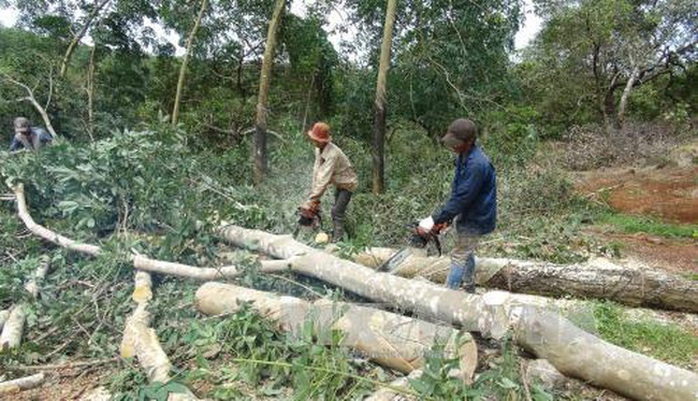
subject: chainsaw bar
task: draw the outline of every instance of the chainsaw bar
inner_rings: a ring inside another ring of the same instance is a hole
[[[380,272],[392,272],[397,269],[400,265],[407,257],[411,255],[412,252],[410,248],[405,248],[393,254],[390,258],[380,265],[380,266],[377,270]]]

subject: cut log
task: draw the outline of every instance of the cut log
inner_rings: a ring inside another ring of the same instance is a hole
[[[331,330],[339,330],[343,335],[340,345],[346,346],[358,352],[378,364],[401,372],[408,373],[424,366],[424,355],[432,350],[436,344],[444,346],[444,356],[448,358],[458,358],[460,362],[460,373],[463,380],[470,381],[477,364],[477,347],[470,334],[448,327],[371,308],[338,302],[334,303],[326,300],[311,302],[296,298],[277,295],[227,284],[209,282],[200,287],[196,294],[196,305],[200,311],[209,315],[218,315],[234,312],[242,308],[244,303],[252,303],[251,307],[260,314],[276,322],[279,329],[293,333],[300,333],[304,324],[312,321],[314,334],[319,339],[329,339]]]
[[[17,379],[12,380],[3,382],[0,383],[0,394],[12,394],[20,392],[26,390],[34,388],[42,384],[45,379],[45,373],[39,373],[34,375]]]
[[[643,269],[618,265],[604,259],[597,259],[586,264],[559,265],[545,262],[534,262],[501,258],[476,258],[476,283],[481,286],[515,292],[551,296],[569,296],[610,300],[626,305],[692,312],[698,312],[698,282],[676,275],[656,270]],[[409,256],[398,265],[394,273],[403,277],[421,276],[440,284],[444,283],[450,267],[450,256],[428,257],[416,253]],[[379,266],[397,251],[389,248],[372,248],[354,256],[353,260],[364,265],[375,268]]]
[[[0,334],[0,351],[7,349],[17,348],[20,345],[26,318],[26,308],[22,303],[12,308],[6,321],[3,327],[2,334]]]
[[[608,343],[580,329],[559,315],[534,306],[522,305],[505,305],[502,291],[478,296],[451,290],[433,284],[377,272],[356,263],[342,259],[299,243],[289,236],[283,236],[229,225],[220,228],[220,235],[230,243],[240,246],[254,247],[275,257],[289,260],[291,271],[320,279],[366,297],[430,318],[444,320],[490,336],[501,332],[495,329],[502,325],[512,329],[516,343],[540,358],[546,359],[563,374],[638,400],[664,400],[679,401],[695,399],[698,394],[698,375],[694,373]]]
[[[132,315],[127,318],[120,348],[121,356],[125,358],[136,357],[139,363],[147,375],[149,382],[167,383],[172,379],[170,375],[172,365],[160,344],[154,329],[150,327],[150,315],[147,310],[148,302],[153,298],[151,277],[148,273],[138,270],[135,274],[132,298],[137,305]],[[188,389],[186,393],[168,395],[168,401],[192,401],[197,399]]]
[[[147,310],[148,301],[152,298],[151,279],[148,273],[142,272],[136,272],[134,289],[132,297],[137,305],[132,315],[127,318],[121,346],[121,356],[127,358],[135,356],[145,371],[149,380],[165,383],[170,379],[169,373],[172,365],[161,347],[154,331],[150,326],[150,315]]]

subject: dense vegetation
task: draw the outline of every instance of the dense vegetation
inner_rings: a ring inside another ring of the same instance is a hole
[[[449,194],[453,157],[435,144],[450,120],[465,115],[483,125],[482,144],[498,169],[499,229],[483,244],[483,253],[568,263],[585,260],[590,254],[617,256],[621,249],[583,232],[584,225],[620,221],[631,230],[640,223],[617,217],[606,207],[576,196],[566,171],[630,163],[651,165],[665,162],[668,146],[696,137],[695,117],[698,110],[695,30],[698,8],[692,1],[534,1],[545,22],[534,43],[515,56],[512,40],[521,22],[521,3],[515,0],[399,2],[387,85],[386,188],[382,194],[371,194],[373,100],[386,2],[373,0],[317,1],[303,17],[286,12],[282,20],[269,93],[268,116],[269,174],[263,184],[254,186],[251,151],[262,57],[273,1],[210,1],[190,50],[178,124],[170,124],[182,58],[144,22],[153,20],[179,34],[184,46],[201,2],[116,0],[104,2],[64,1],[0,1],[21,10],[19,27],[0,29],[0,122],[5,130],[0,145],[7,147],[13,117],[24,114],[41,127],[43,118],[26,98],[32,95],[47,114],[61,139],[40,153],[0,154],[0,192],[9,192],[13,182],[24,182],[34,219],[63,234],[108,249],[100,258],[90,259],[47,245],[25,233],[11,202],[0,202],[0,310],[28,297],[21,285],[42,254],[50,255],[55,272],[47,280],[42,301],[31,303],[26,340],[20,349],[0,355],[0,361],[13,378],[22,365],[115,356],[130,301],[133,270],[123,257],[134,250],[161,259],[208,267],[232,262],[249,268],[241,284],[310,298],[324,296],[340,299],[355,297],[312,280],[256,274],[253,254],[224,246],[211,231],[223,220],[280,233],[291,233],[296,223],[295,211],[309,187],[313,153],[304,133],[315,120],[329,121],[337,142],[355,163],[361,184],[348,210],[350,239],[338,246],[349,254],[364,246],[404,245],[406,224],[431,212]],[[289,341],[266,321],[246,310],[228,319],[202,319],[192,306],[195,284],[163,276],[158,281],[154,305],[154,327],[179,372],[176,380],[217,399],[281,396],[296,399],[357,399],[393,376],[340,347],[313,345],[310,337]],[[554,395],[522,379],[517,354],[507,342],[484,367],[474,385],[467,387],[446,375],[455,362],[432,357],[423,377],[411,389],[429,400],[457,397],[547,400]],[[617,307],[605,303],[592,305],[598,333],[611,341],[690,368],[698,351],[696,339],[677,327],[630,322]],[[120,361],[106,384],[124,400],[162,392],[162,387],[150,385],[135,363]],[[331,11],[338,6],[349,16],[343,23],[358,30],[357,40],[335,50],[324,28]],[[696,236],[694,228],[660,228],[682,237]],[[70,44],[83,30],[86,38],[69,54]],[[657,345],[669,337],[675,341],[668,351]]]

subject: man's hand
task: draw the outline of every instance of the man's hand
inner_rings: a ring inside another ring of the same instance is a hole
[[[433,218],[430,216],[426,218],[421,220],[420,219],[419,225],[418,227],[427,233],[431,232],[434,227],[434,222]]]
[[[310,200],[305,202],[300,206],[300,210],[301,209],[307,210],[313,213],[315,213],[320,210],[320,202],[316,200]]]

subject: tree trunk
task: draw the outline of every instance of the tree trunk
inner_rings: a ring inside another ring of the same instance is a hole
[[[267,155],[267,134],[268,94],[272,71],[273,61],[277,40],[277,32],[283,13],[285,6],[285,0],[276,0],[274,11],[269,25],[260,78],[260,82],[256,114],[255,133],[253,142],[254,176],[254,181],[257,185],[262,183],[266,177],[268,164]]]
[[[625,115],[627,110],[627,106],[630,94],[639,76],[639,67],[635,66],[627,82],[622,94],[618,110],[617,119],[617,124],[618,128],[622,128],[625,122]]]
[[[39,373],[34,375],[4,382],[0,382],[0,395],[5,394],[15,394],[22,391],[34,388],[42,384],[45,378],[45,373]]]
[[[95,56],[97,45],[95,44],[92,48],[90,54],[87,77],[87,85],[88,114],[87,131],[90,138],[91,142],[94,142],[94,104],[95,82]]]
[[[26,308],[24,304],[18,304],[12,308],[0,334],[0,352],[9,349],[15,348],[20,345],[26,319]]]
[[[444,346],[445,357],[460,359],[460,376],[467,381],[471,379],[477,364],[477,346],[470,335],[452,328],[371,308],[338,302],[334,303],[324,299],[313,302],[291,297],[277,295],[227,284],[209,282],[200,287],[196,294],[196,305],[199,310],[209,315],[218,315],[238,311],[244,304],[252,302],[252,308],[262,315],[274,319],[281,330],[288,331],[296,335],[301,335],[304,323],[313,322],[313,336],[324,342],[330,342],[332,330],[339,330],[343,335],[340,345],[347,346],[383,366],[406,373],[425,366],[424,354],[432,350],[434,345],[439,344]]]
[[[0,329],[1,331],[3,327],[9,316],[10,312],[9,310],[1,310],[0,313]]]
[[[698,313],[698,282],[661,271],[637,269],[618,265],[602,260],[586,264],[560,265],[543,262],[534,262],[499,258],[476,258],[476,283],[481,286],[515,292],[559,297],[572,295],[581,298],[608,299],[625,305],[647,307],[669,310],[677,310]],[[450,257],[444,256],[437,258],[411,254],[397,266],[393,273],[408,278],[420,276],[440,284],[445,282],[450,266]],[[395,250],[388,248],[372,248],[365,252],[357,254],[352,258],[357,262],[375,269],[394,254]]]
[[[373,193],[376,194],[382,193],[384,188],[384,152],[386,121],[387,110],[386,89],[387,74],[389,69],[393,29],[395,20],[397,0],[388,0],[386,10],[386,15],[384,27],[376,89],[376,95],[374,105],[373,140]]]
[[[172,117],[172,124],[176,125],[178,121],[183,87],[184,87],[184,82],[187,65],[193,48],[194,40],[207,6],[207,0],[202,0],[200,9],[193,27],[187,40],[186,50],[180,68],[176,92],[175,102],[174,103]]]
[[[432,319],[438,319],[463,326],[465,330],[480,332],[487,336],[499,337],[508,329],[512,329],[515,342],[540,358],[546,359],[563,374],[638,400],[667,400],[676,401],[692,399],[698,394],[698,375],[688,371],[618,347],[585,332],[557,314],[536,307],[523,305],[507,305],[504,301],[505,292],[495,292],[478,296],[448,289],[428,283],[375,272],[361,265],[332,256],[299,243],[289,236],[279,236],[257,230],[251,230],[233,226],[222,227],[220,233],[227,241],[238,246],[255,248],[278,258],[290,259],[292,271],[328,282],[368,298]]]
[[[160,344],[155,330],[150,327],[150,315],[147,310],[148,304],[152,297],[152,281],[149,274],[141,271],[136,271],[134,282],[135,283],[132,298],[137,305],[132,315],[127,318],[120,348],[120,353],[123,358],[137,357],[139,363],[147,375],[149,382],[168,383],[172,378],[170,374],[172,365]],[[186,393],[168,394],[168,401],[192,401],[197,399],[188,389]]]
[[[60,71],[60,76],[62,79],[67,71],[67,67],[74,51],[77,46],[82,39],[85,35],[92,24],[103,7],[107,5],[111,0],[104,0],[100,3],[95,2],[95,6],[89,16],[79,33],[74,36],[70,43],[62,61]]]

